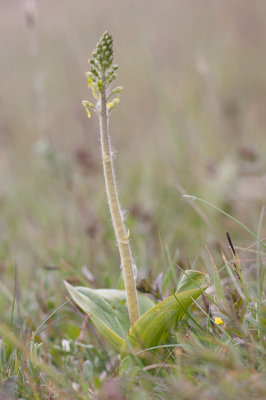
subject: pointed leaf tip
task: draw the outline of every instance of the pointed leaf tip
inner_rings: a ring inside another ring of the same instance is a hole
[[[195,289],[203,289],[207,288],[210,282],[209,280],[209,276],[205,273],[199,271],[193,270],[185,270],[179,282],[176,292],[177,293]]]

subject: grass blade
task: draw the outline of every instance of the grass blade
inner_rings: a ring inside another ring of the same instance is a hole
[[[244,229],[251,235],[265,248],[266,248],[266,243],[259,239],[257,235],[246,226],[235,218],[229,214],[218,207],[207,201],[203,199],[199,198],[195,196],[189,195],[184,195],[181,197],[186,198],[193,200],[196,200],[201,202],[215,209],[232,220],[236,222],[238,224]]]

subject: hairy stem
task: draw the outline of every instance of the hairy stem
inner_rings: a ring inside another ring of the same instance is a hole
[[[117,188],[116,188],[111,150],[110,146],[109,127],[109,120],[107,110],[106,93],[106,89],[103,78],[103,84],[100,97],[101,101],[101,105],[99,117],[100,119],[100,126],[101,144],[103,167],[105,182],[107,197],[111,215],[120,255],[127,300],[130,323],[131,327],[139,317],[139,309],[135,281],[134,276],[132,256],[129,241],[129,233],[127,233],[123,222],[122,214],[118,198]]]

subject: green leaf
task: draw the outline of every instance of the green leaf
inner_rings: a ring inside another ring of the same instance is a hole
[[[190,272],[190,276],[194,275],[199,287],[187,291],[179,292],[167,298],[142,315],[130,329],[122,349],[122,358],[128,354],[128,348],[131,347],[137,352],[140,350],[144,350],[162,344],[168,337],[171,329],[173,329],[183,317],[186,311],[196,298],[198,298],[203,291],[208,286],[209,282],[208,276],[204,273],[199,280],[200,275],[192,274]],[[183,277],[180,283],[181,283],[181,287],[192,286],[191,280],[186,281]]]
[[[85,312],[89,314],[94,325],[98,330],[113,346],[117,351],[122,352],[122,358],[128,355],[129,349],[133,348],[135,352],[153,347],[158,346],[167,340],[171,329],[175,327],[186,313],[186,311],[196,298],[205,290],[209,283],[209,279],[206,274],[196,271],[186,271],[180,281],[176,294],[167,298],[157,305],[144,294],[138,293],[139,304],[141,316],[130,329],[125,290],[103,289],[92,289],[84,287],[74,287],[65,282],[66,287],[72,298],[79,307]],[[145,357],[144,352],[140,355]]]
[[[92,289],[84,287],[74,287],[65,282],[66,287],[73,300],[84,312],[89,314],[94,325],[98,329],[101,334],[105,336],[117,351],[120,351],[130,326],[126,300],[126,295],[124,290],[106,289]],[[154,306],[154,302],[143,294],[138,294],[139,305],[141,314],[145,313],[146,311]]]
[[[206,288],[209,284],[209,278],[207,274],[198,271],[192,270],[185,270],[180,280],[177,288],[176,293],[178,293],[190,290],[202,288]]]

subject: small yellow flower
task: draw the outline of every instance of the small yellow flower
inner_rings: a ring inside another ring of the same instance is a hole
[[[215,317],[215,323],[218,325],[223,324],[223,320],[219,317]]]

